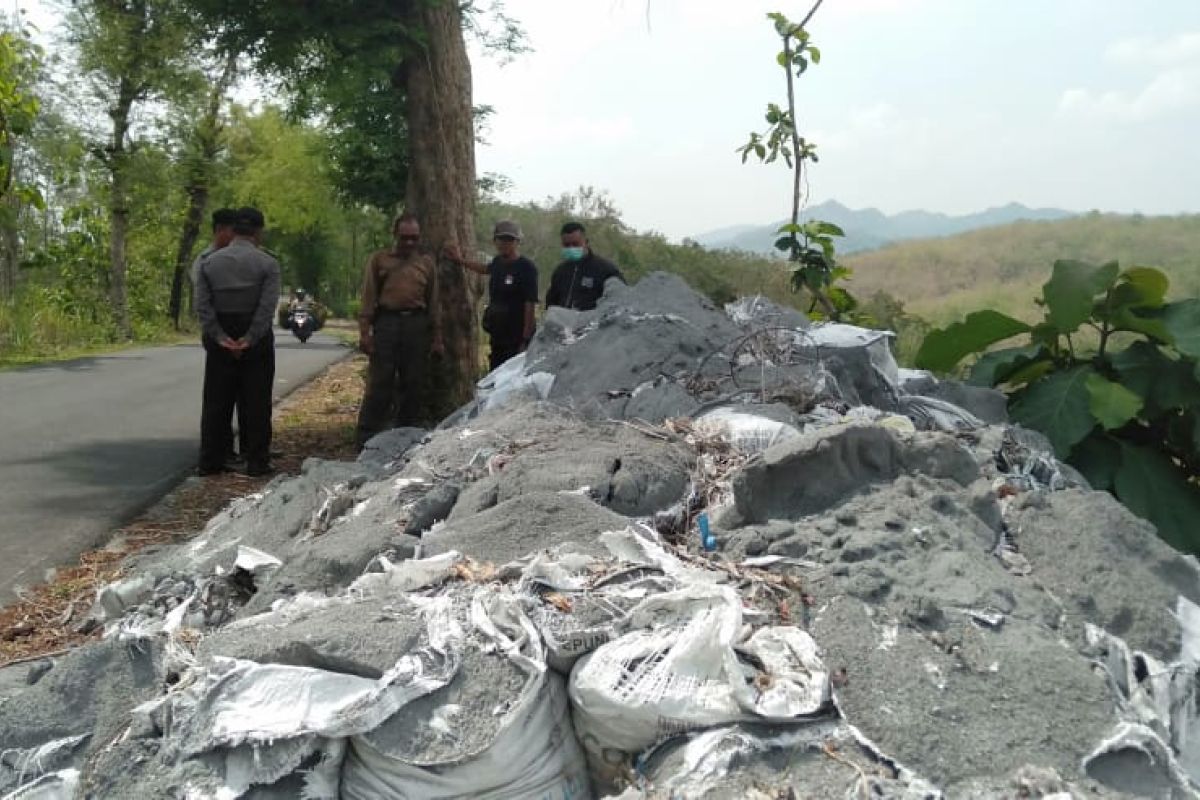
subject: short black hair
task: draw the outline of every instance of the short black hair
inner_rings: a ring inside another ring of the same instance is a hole
[[[576,221],[569,221],[563,225],[560,231],[560,236],[576,232],[586,235],[586,229],[584,225]]]
[[[218,208],[212,212],[211,219],[212,227],[214,231],[219,227],[224,226],[233,226],[236,222],[237,213],[234,209],[228,208]]]
[[[393,221],[391,231],[392,229],[393,235],[400,224],[404,223],[414,223],[419,226],[420,222],[416,214],[410,211],[405,211],[397,216]]]
[[[236,210],[233,225],[235,234],[246,236],[254,235],[265,227],[265,221],[263,213],[254,207],[245,206]]]

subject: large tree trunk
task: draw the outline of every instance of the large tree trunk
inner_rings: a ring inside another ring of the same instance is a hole
[[[189,269],[195,244],[198,239],[207,206],[214,164],[220,149],[221,123],[220,112],[225,95],[236,76],[237,54],[230,54],[226,59],[221,75],[211,88],[205,113],[194,129],[196,144],[196,157],[189,170],[189,181],[185,189],[189,202],[181,232],[176,257],[169,304],[169,312],[175,329],[179,331],[185,277],[189,276]]]
[[[116,101],[110,111],[113,126],[107,165],[110,172],[110,300],[118,327],[119,336],[123,339],[132,339],[133,335],[128,303],[126,242],[129,225],[128,149],[126,145],[130,115],[136,92],[129,79],[121,78]]]
[[[10,195],[6,195],[2,201],[9,207],[6,211],[3,222],[0,226],[0,300],[10,300],[15,294],[17,282],[17,273],[20,256],[20,245],[17,225],[21,208],[18,201]]]
[[[206,180],[202,183],[194,183],[187,187],[189,202],[180,237],[172,280],[169,311],[175,330],[179,331],[182,306],[184,279],[188,274],[193,250],[199,235],[208,201],[209,191]]]
[[[406,205],[421,220],[423,239],[439,253],[445,243],[456,242],[468,252],[474,249],[475,169],[471,69],[463,35],[461,6],[453,0],[438,3],[418,2],[406,4],[410,27],[423,33],[423,41],[400,70],[405,95],[410,154]],[[471,399],[478,370],[478,336],[475,309],[475,295],[461,268],[439,258],[440,309],[446,354],[434,371],[432,411],[437,419]]]

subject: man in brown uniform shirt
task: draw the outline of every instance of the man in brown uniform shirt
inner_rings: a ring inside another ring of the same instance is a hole
[[[364,271],[359,318],[360,349],[369,356],[368,380],[358,419],[357,440],[360,448],[374,435],[391,427],[418,424],[427,391],[430,355],[443,352],[438,306],[436,265],[432,257],[420,252],[420,224],[410,213],[397,218],[393,226],[393,248],[373,253]]]

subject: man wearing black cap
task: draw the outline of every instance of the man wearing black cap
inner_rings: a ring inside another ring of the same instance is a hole
[[[484,312],[483,326],[490,336],[490,369],[494,370],[503,363],[526,349],[535,329],[535,313],[538,300],[538,274],[535,264],[519,252],[522,233],[518,223],[506,220],[495,223],[493,240],[498,255],[487,264],[464,259],[456,244],[447,245],[445,254],[450,260],[476,273],[489,276],[489,302]]]
[[[234,405],[238,406],[246,473],[253,476],[270,474],[271,402],[276,359],[271,324],[280,293],[280,265],[276,259],[259,249],[257,243],[264,225],[264,217],[256,208],[238,208],[234,219],[231,242],[202,261],[196,285],[195,308],[203,330],[203,342],[206,353],[199,474],[206,475],[223,471],[232,440],[230,422]]]

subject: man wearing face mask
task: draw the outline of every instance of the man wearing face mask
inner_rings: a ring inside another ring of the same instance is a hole
[[[593,253],[589,245],[584,226],[574,221],[564,224],[561,230],[561,237],[563,262],[554,270],[546,297],[546,307],[560,306],[576,310],[587,311],[595,308],[599,299],[603,295],[605,282],[613,277],[624,283],[624,278],[615,264]]]
[[[367,384],[358,419],[357,441],[360,448],[374,435],[391,427],[419,424],[428,386],[430,355],[441,355],[444,351],[439,315],[437,273],[433,258],[420,250],[420,224],[414,215],[407,213],[397,218],[393,226],[393,247],[372,254],[364,270],[359,319],[360,349],[369,356]]]

